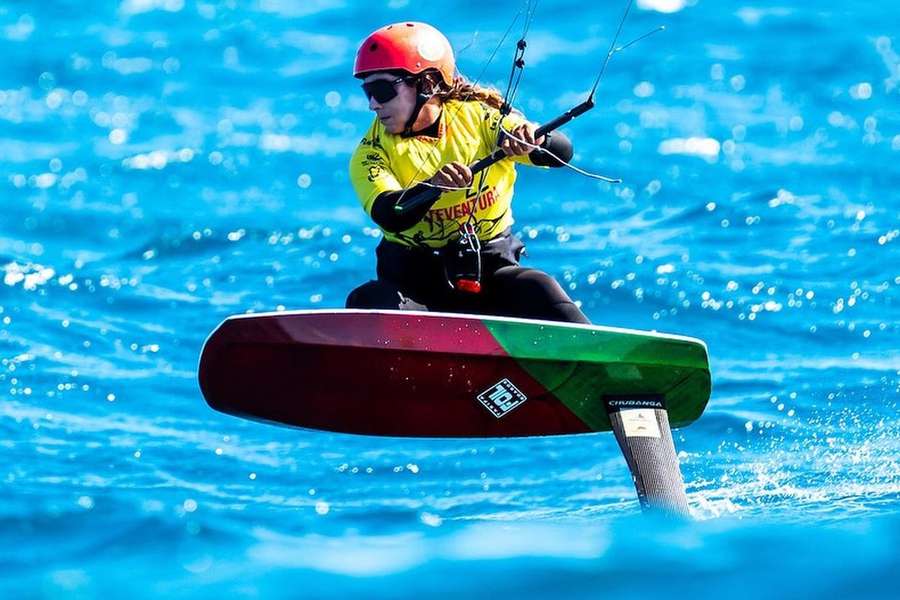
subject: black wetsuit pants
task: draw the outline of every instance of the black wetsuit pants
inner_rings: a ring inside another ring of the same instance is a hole
[[[459,313],[483,314],[588,324],[588,320],[555,279],[539,270],[519,266],[518,260],[524,246],[520,240],[507,233],[482,244],[482,265],[481,292],[475,293],[454,290],[448,282],[445,259],[441,255],[430,250],[413,248],[383,240],[376,249],[378,279],[367,282],[350,293],[345,304],[349,308],[424,310]]]

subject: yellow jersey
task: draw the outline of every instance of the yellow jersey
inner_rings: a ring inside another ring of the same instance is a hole
[[[431,178],[444,164],[455,161],[470,165],[495,150],[501,116],[499,111],[477,100],[467,101],[450,100],[444,104],[438,127],[438,137],[420,136],[407,137],[388,133],[377,117],[352,155],[349,169],[351,182],[364,209],[370,215],[375,198],[382,193],[406,189]],[[483,240],[491,239],[513,224],[511,204],[516,177],[515,162],[531,164],[526,154],[499,161],[480,174],[476,174],[470,190],[445,191],[421,221],[400,233],[383,232],[386,240],[413,246],[441,247],[458,236],[460,227],[468,221],[472,212],[478,237]],[[520,113],[511,113],[503,118],[503,128],[510,131],[527,121]]]

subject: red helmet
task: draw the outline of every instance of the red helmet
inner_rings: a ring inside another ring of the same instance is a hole
[[[358,50],[354,67],[354,76],[360,78],[372,72],[391,70],[403,70],[416,75],[431,68],[437,70],[447,85],[452,85],[455,73],[455,61],[452,48],[446,37],[437,29],[427,24],[419,22],[402,22],[385,26],[375,31],[365,39]]]

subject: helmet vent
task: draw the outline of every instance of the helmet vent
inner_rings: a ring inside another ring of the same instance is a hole
[[[369,47],[369,50],[373,52],[377,50],[378,49],[378,45],[377,42],[373,42]]]

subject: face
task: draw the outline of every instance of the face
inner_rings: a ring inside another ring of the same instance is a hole
[[[374,111],[385,128],[389,133],[396,134],[402,133],[406,123],[414,110],[416,98],[416,91],[411,82],[402,81],[393,85],[397,95],[393,98],[382,103],[373,97],[369,99],[369,109]],[[374,73],[364,78],[364,84],[379,80],[394,82],[398,76],[387,73]]]

